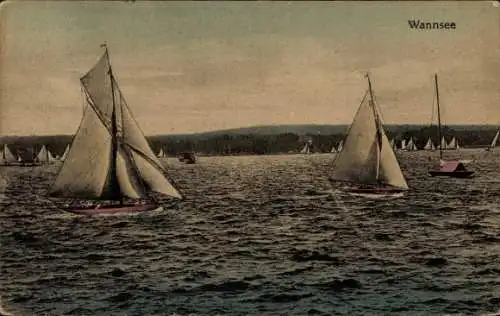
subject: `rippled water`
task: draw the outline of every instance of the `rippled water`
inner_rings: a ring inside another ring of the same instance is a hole
[[[478,173],[477,178],[466,180],[427,177],[429,152],[399,153],[402,168],[412,190],[404,198],[378,201],[345,196],[330,185],[328,178],[333,154],[236,157],[201,157],[196,165],[182,165],[173,158],[164,161],[187,200],[176,203],[165,200],[166,211],[155,213],[122,216],[78,217],[61,211],[56,203],[44,197],[57,172],[58,165],[27,168],[5,167],[1,169],[1,257],[0,292],[3,308],[18,315],[307,315],[403,315],[482,314],[500,309],[500,152],[487,154],[483,151],[464,150],[461,157],[475,160],[472,166]]]

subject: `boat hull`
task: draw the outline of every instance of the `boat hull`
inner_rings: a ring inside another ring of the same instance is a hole
[[[116,205],[102,206],[82,208],[67,208],[66,211],[74,214],[90,216],[94,215],[113,214],[139,213],[144,212],[153,211],[162,209],[162,207],[154,204],[131,204],[127,205]]]
[[[404,196],[406,190],[404,189],[384,187],[365,188],[355,187],[348,187],[343,190],[350,195],[371,198],[389,198],[400,197]]]
[[[445,177],[464,178],[468,178],[473,177],[474,173],[474,171],[444,171],[436,170],[432,170],[428,173],[433,177]]]

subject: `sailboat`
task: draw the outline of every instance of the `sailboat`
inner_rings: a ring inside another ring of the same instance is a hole
[[[300,153],[305,154],[311,154],[312,152],[311,148],[312,144],[312,141],[308,141],[300,152]]]
[[[429,151],[434,151],[436,148],[431,138],[432,137],[429,137],[427,142],[425,146],[424,145],[424,150]]]
[[[486,151],[490,151],[494,149],[496,146],[500,133],[500,128],[496,133],[490,145],[486,149]]]
[[[406,146],[406,150],[409,151],[414,151],[418,150],[416,146],[413,138],[411,137],[407,145]]]
[[[460,148],[458,142],[454,136],[451,141],[447,145],[447,149],[450,150],[458,150]]]
[[[41,163],[53,163],[55,160],[54,156],[52,154],[47,148],[44,144],[41,148],[35,159],[36,162]]]
[[[165,153],[163,149],[163,146],[162,146],[157,156],[158,158],[162,158],[166,157]]]
[[[346,183],[345,191],[350,194],[368,197],[395,196],[400,196],[409,188],[403,175],[395,154],[384,131],[379,112],[374,100],[370,78],[367,73],[368,88],[356,113],[345,140],[343,149],[336,157],[333,164],[334,175],[329,179],[333,182],[341,182]]]
[[[344,143],[343,140],[341,140],[338,145],[337,148],[337,152],[340,152],[343,148]]]
[[[67,157],[60,170],[49,194],[54,197],[71,198],[85,201],[83,205],[67,206],[66,211],[83,215],[93,215],[97,214],[142,212],[162,209],[150,194],[154,192],[181,199],[181,195],[165,176],[165,170],[153,152],[134,118],[115,77],[112,70],[107,47],[104,43],[105,51],[99,60],[80,80],[86,103],[82,120],[75,136]],[[144,201],[128,204],[123,203],[125,198]],[[92,200],[111,202],[109,204],[93,204]]]
[[[4,144],[2,148],[1,147],[0,161],[0,165],[7,166],[14,165],[18,164],[19,160],[16,156],[14,156],[10,150],[7,144]]]
[[[443,145],[447,145],[444,137],[441,137],[441,126],[439,94],[437,75],[435,73],[435,89],[437,104],[438,128],[438,139],[442,139],[439,146],[440,161],[439,165],[439,169],[433,170],[429,170],[430,175],[434,177],[435,176],[453,177],[460,178],[467,178],[473,176],[474,171],[467,170],[465,166],[463,161],[457,160],[443,160]]]
[[[64,152],[63,155],[62,155],[60,160],[63,161],[66,159],[70,149],[70,147],[69,143],[66,147]]]
[[[401,140],[401,145],[400,150],[406,150],[406,145],[407,147],[406,143],[406,140],[404,139]]]

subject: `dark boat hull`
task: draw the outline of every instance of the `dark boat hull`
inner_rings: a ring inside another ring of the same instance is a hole
[[[111,214],[117,214],[136,213],[152,211],[161,209],[161,206],[153,204],[131,204],[127,205],[115,205],[91,207],[84,208],[70,207],[65,210],[74,214],[92,216],[92,215]]]
[[[432,170],[428,173],[433,177],[445,177],[464,178],[468,178],[473,177],[474,173],[474,171],[446,171]]]

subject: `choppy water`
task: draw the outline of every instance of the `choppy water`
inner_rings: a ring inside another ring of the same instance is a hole
[[[468,180],[427,177],[428,153],[400,153],[401,165],[412,191],[402,199],[376,201],[344,196],[327,181],[333,154],[236,157],[202,157],[196,165],[183,165],[173,159],[165,160],[171,175],[186,197],[185,201],[171,205],[163,212],[137,215],[84,218],[61,212],[56,204],[44,196],[56,174],[58,165],[28,168],[4,167],[1,171],[1,257],[0,292],[3,308],[16,315],[357,315],[437,315],[450,314],[477,315],[500,310],[500,152],[462,151],[462,157],[475,160],[473,167],[478,173],[478,177]]]

